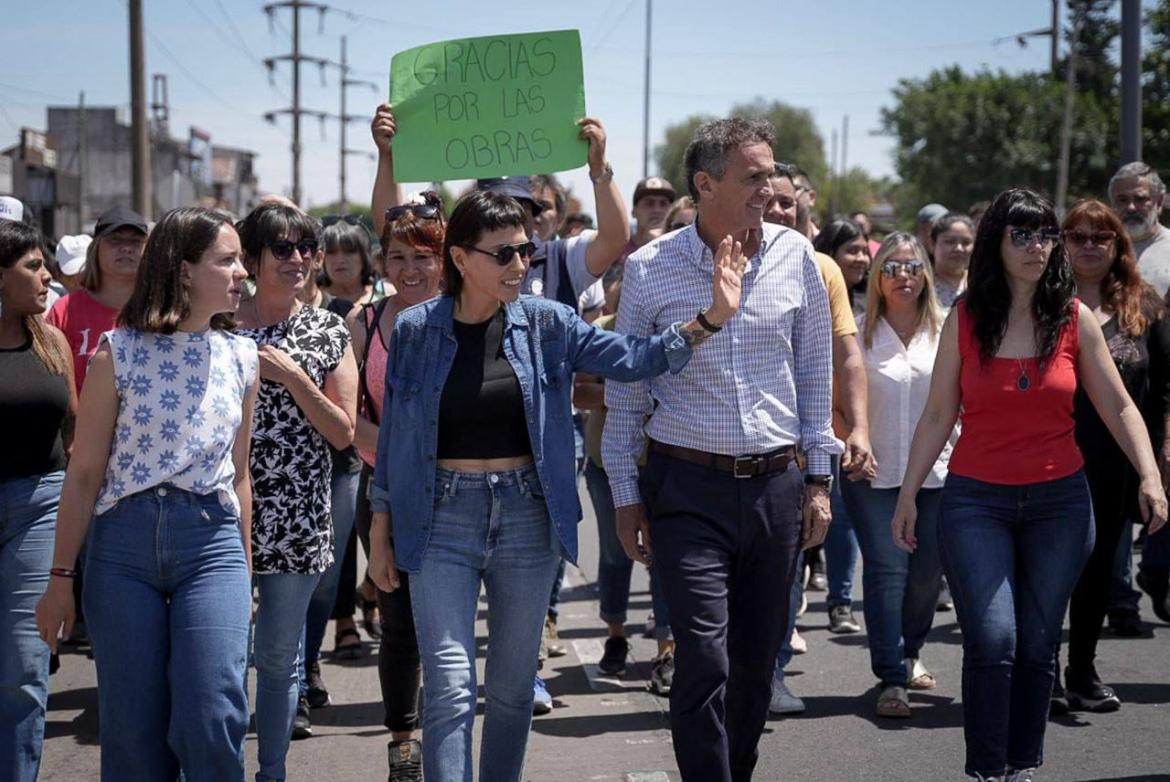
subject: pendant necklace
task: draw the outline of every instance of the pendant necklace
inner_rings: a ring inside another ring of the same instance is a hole
[[[1017,356],[1017,362],[1019,366],[1020,373],[1015,386],[1021,391],[1027,391],[1030,386],[1030,381],[1027,375],[1024,360]]]

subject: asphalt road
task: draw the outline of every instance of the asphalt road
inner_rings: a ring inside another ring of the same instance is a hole
[[[788,675],[791,689],[806,700],[808,711],[800,717],[770,720],[760,745],[757,780],[962,780],[963,743],[959,697],[961,640],[953,612],[939,615],[922,657],[940,681],[937,690],[912,695],[913,717],[901,722],[874,718],[875,681],[870,672],[864,634],[838,637],[827,633],[823,593],[810,593],[810,608],[798,623],[810,652],[795,658]],[[544,671],[556,706],[551,714],[534,719],[525,776],[527,780],[646,782],[678,781],[667,719],[667,702],[645,690],[655,642],[632,634],[634,664],[622,680],[601,677],[596,668],[606,631],[597,616],[595,521],[589,516],[581,523],[582,567],[569,569],[559,628],[570,654],[550,660]],[[1046,762],[1037,779],[1064,782],[1170,782],[1170,626],[1157,621],[1143,598],[1146,638],[1102,639],[1097,669],[1124,702],[1120,712],[1102,715],[1078,714],[1050,721],[1046,745]],[[384,729],[373,644],[366,643],[371,654],[356,662],[335,662],[325,653],[322,670],[334,704],[313,713],[314,737],[290,745],[289,780],[371,781],[385,778],[387,733]],[[99,760],[96,688],[92,664],[81,653],[63,655],[60,673],[53,675],[41,779],[47,782],[98,779]],[[650,608],[646,574],[636,567],[631,609],[631,629],[639,630]],[[249,734],[247,751],[250,774],[255,772],[256,738]],[[327,634],[326,651],[332,648],[332,631]]]

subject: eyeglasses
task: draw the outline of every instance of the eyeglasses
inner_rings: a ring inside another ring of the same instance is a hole
[[[268,246],[275,258],[280,261],[286,261],[293,255],[294,251],[298,252],[301,256],[312,256],[317,252],[319,245],[316,240],[305,239],[295,243],[288,240],[278,240],[271,242]]]
[[[1089,243],[1099,247],[1108,247],[1116,238],[1116,232],[1105,230],[1088,233],[1081,231],[1069,230],[1064,232],[1063,236],[1067,244],[1075,246],[1084,246]]]
[[[1060,231],[1055,228],[1045,228],[1034,230],[1023,228],[1012,228],[1009,233],[1010,240],[1014,247],[1022,249],[1026,248],[1037,242],[1044,246],[1055,244],[1060,239]]]
[[[535,253],[537,248],[534,242],[527,242],[522,244],[501,246],[495,253],[472,245],[464,245],[465,249],[472,250],[493,257],[501,267],[509,265],[517,255],[524,259],[530,259]]]
[[[911,277],[918,277],[924,272],[924,264],[920,261],[901,261],[889,260],[882,263],[880,269],[881,273],[884,277],[892,279],[903,273]]]
[[[390,222],[393,222],[409,212],[418,218],[426,220],[431,219],[437,219],[440,215],[439,207],[428,203],[421,204],[407,204],[395,206],[386,210],[385,219]]]
[[[327,227],[340,222],[344,222],[352,226],[364,226],[364,222],[360,216],[352,214],[347,215],[330,215],[322,218],[322,226]]]

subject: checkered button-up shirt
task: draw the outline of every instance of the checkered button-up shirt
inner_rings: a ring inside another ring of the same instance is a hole
[[[744,274],[740,310],[721,330],[702,345],[682,373],[631,383],[609,383],[606,387],[607,418],[601,450],[616,508],[638,503],[637,462],[646,435],[657,441],[729,456],[761,454],[791,445],[800,445],[808,457],[808,471],[813,474],[829,474],[830,456],[843,450],[831,428],[832,333],[827,293],[809,241],[793,230],[765,223],[760,247]],[[616,328],[619,332],[643,336],[658,333],[674,322],[689,322],[699,310],[711,304],[714,255],[700,238],[695,225],[667,235],[638,250],[627,261]]]

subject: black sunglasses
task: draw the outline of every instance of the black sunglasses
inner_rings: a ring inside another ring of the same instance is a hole
[[[316,240],[306,239],[295,243],[288,240],[278,240],[271,242],[268,246],[275,258],[280,261],[286,261],[293,255],[294,251],[298,252],[302,256],[312,256],[317,252],[319,245]]]
[[[425,203],[423,204],[407,204],[395,206],[386,210],[385,219],[390,222],[393,222],[408,212],[421,219],[437,219],[440,215],[439,207],[432,204]]]
[[[522,258],[529,259],[535,254],[537,248],[535,243],[530,241],[522,244],[501,246],[498,251],[493,252],[471,245],[464,245],[465,249],[476,251],[494,257],[500,266],[506,266],[510,264],[514,258],[518,255]]]
[[[327,227],[340,222],[344,222],[352,226],[364,226],[364,222],[360,216],[352,214],[346,215],[330,215],[322,218],[322,226]]]

